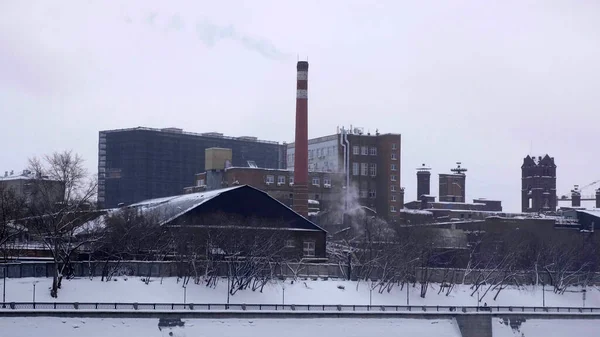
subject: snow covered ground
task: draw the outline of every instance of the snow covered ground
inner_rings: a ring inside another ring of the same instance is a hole
[[[546,319],[532,319],[524,322],[518,330],[514,330],[509,326],[505,324],[500,320],[493,320],[492,325],[493,337],[569,337],[573,336],[582,337],[595,337],[599,335],[600,329],[600,320],[572,320],[554,319],[550,320]]]
[[[461,337],[459,329],[453,320],[379,319],[262,319],[258,320],[236,319],[197,319],[183,320],[184,327],[163,328],[159,329],[159,319],[104,319],[96,318],[92,319],[58,318],[40,317],[35,319],[27,318],[8,318],[0,319],[0,335],[15,337],[46,336],[77,337],[81,336],[94,337],[104,336],[119,337],[160,337],[164,336],[185,337],[221,336],[226,337],[258,336],[267,337],[284,335],[288,337],[324,336],[333,337],[398,336],[410,336]]]
[[[124,278],[119,276],[115,281],[101,282],[100,278],[63,280],[63,285],[56,300],[48,296],[52,280],[48,278],[30,278],[8,279],[6,286],[6,302],[31,302],[33,298],[33,284],[36,284],[36,302],[113,302],[180,303],[184,302],[184,292],[181,281],[178,283],[176,278],[155,278],[147,285],[137,277]],[[230,303],[281,304],[325,304],[367,305],[370,301],[369,284],[364,282],[359,283],[339,280],[298,280],[292,284],[289,280],[284,283],[280,281],[265,286],[263,293],[248,290],[240,291],[230,297]],[[438,294],[439,285],[432,284],[425,299],[419,297],[419,287],[410,287],[410,305],[477,306],[477,294],[472,296],[468,285],[457,285],[450,295]],[[495,302],[492,293],[488,293],[481,302],[493,306],[543,306],[542,287],[526,287],[521,289],[511,288],[504,289]],[[221,280],[215,288],[209,288],[202,284],[189,283],[185,294],[187,303],[225,303],[227,299],[227,280]],[[550,287],[546,287],[545,296],[546,306],[581,307],[583,303],[581,288],[575,288],[561,295],[554,293]],[[395,286],[390,293],[386,292],[381,294],[376,290],[372,291],[372,305],[406,305],[406,291]],[[596,288],[587,288],[585,307],[600,307],[600,291]]]

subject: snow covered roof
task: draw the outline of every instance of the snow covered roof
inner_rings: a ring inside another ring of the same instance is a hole
[[[409,209],[405,208],[400,210],[401,213],[414,214],[429,215],[433,215],[433,213],[429,211],[421,210]]]
[[[594,216],[600,218],[600,209],[578,209],[575,211],[579,212]]]
[[[147,200],[127,206],[127,208],[135,208],[143,212],[150,212],[159,217],[159,221],[161,225],[165,223],[169,222],[194,208],[198,207],[205,202],[214,198],[225,192],[240,188],[247,185],[238,185],[231,187],[209,191],[167,197]]]
[[[125,207],[125,209],[133,209],[157,218],[157,222],[161,225],[168,223],[190,211],[222,195],[235,190],[239,190],[243,198],[250,198],[254,200],[230,200],[219,206],[219,210],[228,209],[232,212],[242,212],[239,214],[248,214],[267,217],[282,217],[286,218],[290,226],[287,230],[296,230],[300,229],[326,232],[325,230],[299,214],[267,193],[249,185],[238,185],[221,189],[154,199],[139,202]],[[260,198],[264,196],[273,203],[260,208],[265,199]],[[214,205],[205,205],[209,207],[215,206]],[[253,201],[256,199],[258,203]]]

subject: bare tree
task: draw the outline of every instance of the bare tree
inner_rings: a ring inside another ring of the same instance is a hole
[[[229,294],[234,295],[238,290],[248,289],[261,291],[268,282],[274,279],[287,259],[295,254],[286,247],[286,243],[291,237],[281,221],[266,219],[251,218],[221,213],[216,213],[194,218],[183,219],[177,224],[188,239],[183,244],[179,242],[176,246],[183,247],[187,255],[181,258],[190,262],[197,276],[199,257],[204,259],[203,273],[207,286],[215,286],[218,279],[222,274],[227,276]]]
[[[15,220],[23,216],[24,206],[24,199],[16,195],[17,194],[13,190],[0,185],[0,250],[6,260],[14,249],[8,249],[15,247],[10,247],[23,233],[26,228],[18,224]]]
[[[90,241],[78,241],[74,235],[77,228],[97,215],[90,211],[90,203],[96,194],[97,184],[95,177],[90,179],[84,166],[84,159],[70,151],[52,153],[42,158],[30,158],[29,163],[29,170],[33,172],[35,178],[31,182],[31,194],[28,206],[29,217],[26,223],[37,237],[52,254],[54,264],[53,283],[51,289],[51,296],[57,298],[63,275],[69,273],[70,262],[73,255],[80,247]]]

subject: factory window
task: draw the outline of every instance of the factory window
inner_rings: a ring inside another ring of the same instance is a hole
[[[285,243],[285,248],[295,248],[295,241],[293,240],[286,240]]]
[[[204,186],[205,184],[205,183],[204,179],[199,179],[197,182],[197,186]]]
[[[328,177],[324,177],[323,180],[324,185],[331,185],[331,179]]]
[[[266,178],[266,180],[265,180],[267,184],[271,184],[274,183],[274,175],[267,175]]]
[[[397,148],[397,147],[396,143],[392,143],[392,150],[396,150]]]
[[[327,155],[331,155],[332,149],[333,148],[329,147],[327,149]]]
[[[358,155],[360,154],[360,150],[359,146],[353,146],[353,153],[354,155]]]
[[[320,197],[319,194],[315,194],[315,198],[313,199],[318,200],[319,200]]]
[[[368,155],[368,147],[366,146],[362,146],[361,149],[361,154],[364,155]]]
[[[353,162],[353,167],[352,165],[353,170],[352,174],[355,176],[358,176],[360,172],[359,169],[359,163],[355,162]]]
[[[393,192],[397,191],[396,190],[396,186],[394,185],[390,185],[390,190]]]
[[[367,176],[368,174],[368,163],[361,163],[361,175],[363,176]]]
[[[303,244],[303,255],[306,257],[314,257],[315,255],[315,241],[304,241]]]
[[[369,197],[372,198],[376,198],[376,190],[369,190]]]
[[[375,147],[370,147],[370,155],[376,156],[377,154],[377,148]]]
[[[312,180],[312,184],[316,186],[319,186],[320,185],[320,181],[319,177],[313,177]]]
[[[391,205],[390,208],[390,212],[391,212],[395,213],[396,211],[396,207],[393,205]]]
[[[395,164],[391,164],[390,169],[391,167],[391,171],[396,171],[397,169],[397,165]]]
[[[397,201],[396,196],[397,195],[393,194],[391,196],[391,201],[393,201],[393,202]]]
[[[289,199],[293,199],[293,193],[289,193]]]
[[[377,164],[371,163],[369,165],[369,174],[371,177],[375,177],[377,172]]]
[[[369,195],[367,190],[360,190],[359,195],[360,198],[367,198],[368,196]]]
[[[294,183],[294,178],[295,177],[291,176],[287,179],[289,179],[289,183],[292,184]]]
[[[396,160],[397,158],[396,153],[394,152],[391,153],[391,158],[392,160]]]
[[[285,176],[278,176],[278,184],[285,184],[286,180]]]
[[[390,177],[391,181],[396,181],[396,177],[397,179],[396,175],[391,175]]]

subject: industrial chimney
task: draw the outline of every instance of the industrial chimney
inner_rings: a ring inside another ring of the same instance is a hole
[[[600,188],[596,190],[596,196],[595,194],[596,201],[595,199],[596,207],[596,208],[600,209]]]
[[[417,200],[421,200],[424,195],[430,196],[430,178],[431,174],[430,172],[431,168],[427,167],[423,163],[422,166],[417,169]]]
[[[303,216],[308,217],[308,120],[307,97],[307,85],[308,65],[308,61],[299,61],[297,64],[297,82],[296,105],[295,143],[294,176],[294,187],[293,210]]]
[[[571,199],[572,207],[581,207],[581,194],[579,189],[579,185],[575,185],[573,190],[571,190]]]

